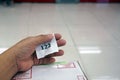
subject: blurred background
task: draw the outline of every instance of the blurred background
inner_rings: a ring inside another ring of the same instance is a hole
[[[67,45],[61,48],[65,51],[65,55],[61,57],[57,58],[56,57],[57,61],[79,61],[82,68],[86,75],[88,79],[89,80],[120,80],[120,41],[120,8],[120,0],[13,0],[0,0],[0,53],[1,53],[5,50],[13,45],[22,39],[29,36],[33,36],[42,34],[53,33],[58,33],[62,34],[63,38],[67,41]]]

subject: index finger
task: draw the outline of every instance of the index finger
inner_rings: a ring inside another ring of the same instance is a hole
[[[61,37],[61,34],[57,33],[54,34],[56,39],[57,40],[61,39],[62,35]]]

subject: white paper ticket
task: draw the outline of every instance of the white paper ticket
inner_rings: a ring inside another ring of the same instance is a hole
[[[58,48],[57,43],[55,37],[55,35],[52,40],[49,42],[47,42],[38,46],[36,49],[36,54],[38,59],[43,58],[47,55],[51,54],[55,52],[58,52]],[[53,33],[53,35],[54,35],[54,34]]]

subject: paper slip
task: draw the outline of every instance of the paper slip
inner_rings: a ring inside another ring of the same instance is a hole
[[[47,55],[51,54],[55,52],[58,52],[58,48],[57,43],[55,37],[55,35],[52,40],[49,42],[47,42],[38,46],[36,49],[36,54],[38,59],[45,57]],[[53,33],[53,35],[54,35],[54,34]]]

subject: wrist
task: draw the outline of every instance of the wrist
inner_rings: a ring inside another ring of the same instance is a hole
[[[15,56],[13,53],[14,50],[10,49],[4,52],[3,54],[0,55],[0,60],[2,61],[0,63],[1,64],[0,72],[2,72],[2,73],[0,73],[0,78],[4,80],[10,80],[18,72]],[[6,75],[7,75],[7,76]],[[5,76],[6,76],[6,77]]]
[[[11,63],[11,66],[14,66],[10,69],[13,69],[13,71],[15,74],[19,71],[18,70],[16,59],[16,56],[14,52],[16,51],[12,48],[8,49],[8,50],[4,52],[3,56],[7,58],[6,59],[8,62],[10,66]]]

